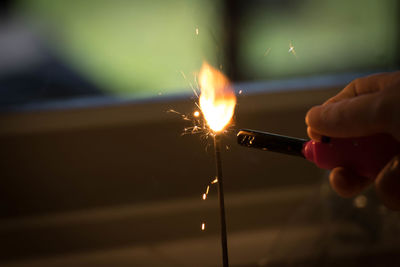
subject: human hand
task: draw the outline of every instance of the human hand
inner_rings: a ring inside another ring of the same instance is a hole
[[[320,140],[321,136],[337,137],[342,138],[367,136],[379,133],[387,133],[393,136],[396,140],[400,142],[400,71],[397,72],[378,74],[354,80],[335,96],[331,98],[321,105],[311,108],[306,115],[307,132],[310,137],[315,140]],[[359,176],[344,168],[338,167],[332,170],[330,174],[330,182],[333,189],[342,197],[351,197],[359,193],[372,183],[375,183],[376,190],[385,205],[391,209],[400,210],[400,154],[391,159],[374,180]]]

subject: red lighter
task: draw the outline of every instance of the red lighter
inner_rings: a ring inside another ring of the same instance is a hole
[[[237,135],[238,143],[244,146],[258,148],[264,150],[288,154],[303,157],[312,162],[319,167],[325,169],[332,169],[339,166],[347,168],[359,175],[373,179],[392,157],[400,153],[400,143],[394,139],[391,135],[385,134],[379,134],[365,137],[349,138],[333,138],[323,137],[321,141],[307,140],[269,133],[251,130],[240,130]]]

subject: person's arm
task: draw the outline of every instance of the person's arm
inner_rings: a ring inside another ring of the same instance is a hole
[[[328,100],[322,105],[311,108],[306,115],[307,132],[312,139],[319,140],[322,135],[333,137],[352,137],[367,136],[379,133],[386,133],[390,134],[400,142],[400,72],[373,75],[355,80],[345,87],[340,93]],[[400,155],[397,155],[383,168],[374,181],[356,175],[350,171],[341,167],[336,168],[331,171],[330,178],[330,182],[333,189],[340,195],[344,197],[351,197],[359,193],[373,182],[375,183],[376,189],[384,204],[388,207],[396,210],[400,209]]]

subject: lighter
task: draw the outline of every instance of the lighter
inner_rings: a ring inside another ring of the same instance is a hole
[[[347,168],[359,175],[373,179],[391,158],[397,154],[400,154],[400,143],[394,139],[391,135],[385,134],[379,134],[371,136],[354,138],[335,138],[323,137],[321,141],[307,140],[269,133],[252,130],[243,129],[238,132],[237,137],[238,143],[244,146],[262,149],[263,150],[276,152],[303,157],[323,169],[332,169],[339,166]]]

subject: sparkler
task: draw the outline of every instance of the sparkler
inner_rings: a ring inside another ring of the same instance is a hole
[[[223,183],[222,168],[220,148],[220,136],[215,134],[214,139],[215,158],[216,164],[216,169],[218,180],[218,192],[220,211],[221,234],[222,255],[223,257],[223,266],[229,266],[228,257],[227,237],[226,222],[225,210],[224,197]]]
[[[183,120],[192,121],[194,126],[184,128],[183,134],[190,134],[205,133],[206,138],[212,136],[214,141],[214,145],[216,169],[217,176],[207,185],[206,192],[202,195],[202,199],[206,200],[210,189],[210,185],[218,184],[218,192],[220,212],[221,235],[222,255],[223,267],[229,267],[228,256],[227,233],[226,226],[225,209],[223,183],[221,152],[221,136],[227,126],[230,122],[233,116],[236,103],[236,97],[228,79],[219,71],[204,62],[199,74],[199,78],[200,96],[190,81],[189,84],[195,95],[199,100],[199,103],[195,103],[196,107],[200,109],[201,113],[197,110],[190,115],[183,114],[172,109],[168,110],[167,112],[179,115]],[[205,231],[205,221],[201,225],[201,230]],[[187,80],[186,76],[182,71],[181,73],[184,79]],[[197,86],[197,79],[195,81]],[[238,93],[241,94],[242,90]],[[203,117],[205,120],[200,119]]]
[[[206,63],[204,63],[199,75],[199,80],[201,92],[199,99],[200,107],[208,126],[211,130],[214,138],[214,144],[216,168],[217,177],[210,183],[213,184],[218,183],[218,192],[220,212],[221,235],[222,255],[223,266],[225,267],[229,266],[228,254],[226,222],[224,198],[223,181],[221,155],[221,133],[229,123],[231,121],[236,103],[236,98],[228,80],[223,74]],[[203,200],[207,195],[208,194],[203,194]],[[209,189],[207,186],[207,193]]]

